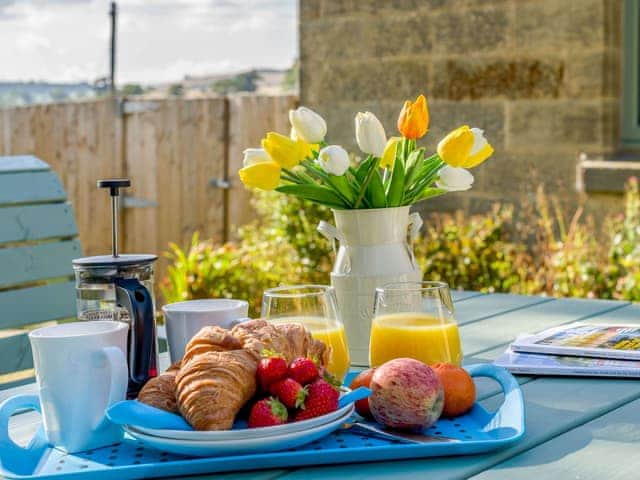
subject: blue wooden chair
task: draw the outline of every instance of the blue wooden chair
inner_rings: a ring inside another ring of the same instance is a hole
[[[32,359],[27,330],[38,324],[76,317],[76,307],[72,265],[71,260],[82,255],[74,213],[59,178],[46,163],[33,156],[0,157],[0,390],[33,380]]]

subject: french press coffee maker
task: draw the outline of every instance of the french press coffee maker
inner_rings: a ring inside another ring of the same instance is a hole
[[[157,255],[145,254],[118,254],[118,237],[119,189],[129,187],[131,182],[127,179],[110,179],[97,181],[98,188],[108,188],[110,192],[112,212],[112,254],[79,258],[72,261],[75,274],[78,320],[110,320],[121,321],[129,324],[128,345],[128,357],[129,379],[126,398],[135,398],[148,379],[157,375],[158,360],[153,287],[154,281],[153,263],[157,260]]]

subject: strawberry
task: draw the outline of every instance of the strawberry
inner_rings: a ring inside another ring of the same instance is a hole
[[[296,421],[308,419],[320,416],[337,410],[338,406],[339,394],[338,390],[325,380],[319,379],[308,385],[308,394],[302,409],[297,412],[295,418]]]
[[[307,395],[306,387],[302,387],[298,382],[290,378],[286,378],[276,382],[271,385],[269,390],[271,394],[276,396],[287,408],[298,408],[303,405]]]
[[[256,402],[251,409],[248,421],[248,426],[251,428],[272,426],[279,425],[286,423],[288,418],[288,413],[286,407],[278,400],[272,397],[269,397]]]
[[[258,382],[264,391],[268,391],[270,385],[284,378],[287,373],[287,365],[286,360],[280,357],[272,356],[273,357],[261,358],[257,366],[256,377]]]
[[[318,378],[319,372],[317,367],[313,360],[309,358],[300,357],[293,360],[289,366],[288,371],[288,376],[302,385],[309,384]]]

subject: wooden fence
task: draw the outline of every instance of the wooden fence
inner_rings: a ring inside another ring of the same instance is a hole
[[[233,227],[252,219],[249,196],[237,179],[236,173],[242,162],[242,149],[257,145],[266,130],[288,132],[287,111],[297,103],[294,96],[238,96],[195,99],[168,99],[139,102],[104,99],[87,102],[51,104],[0,110],[0,155],[33,154],[50,164],[60,176],[75,210],[83,252],[89,256],[110,252],[110,213],[107,193],[96,188],[96,179],[111,177],[130,177],[132,185],[123,201],[120,250],[129,253],[163,253],[171,241],[186,246],[195,230],[203,237],[223,241],[232,234]],[[158,268],[158,278],[162,277],[167,264],[161,259]],[[230,182],[230,188],[224,189],[225,182]]]

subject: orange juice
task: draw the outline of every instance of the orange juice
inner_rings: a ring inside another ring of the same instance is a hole
[[[314,339],[321,341],[330,348],[329,361],[327,366],[327,370],[338,379],[342,381],[348,370],[350,365],[350,361],[344,326],[340,323],[336,321],[319,317],[285,317],[283,318],[269,319],[270,322],[277,323],[301,323],[310,331]]]
[[[430,315],[421,313],[396,313],[381,315],[374,318],[372,322],[370,350],[370,364],[373,368],[395,358],[406,357],[414,358],[428,364],[439,362],[447,362],[460,365],[462,361],[462,354],[458,328],[455,322],[438,319]]]

